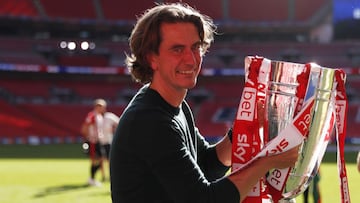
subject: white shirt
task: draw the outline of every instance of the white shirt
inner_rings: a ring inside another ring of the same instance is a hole
[[[102,144],[111,144],[113,137],[115,131],[119,121],[119,117],[113,113],[109,112],[105,112],[107,113],[104,113],[102,121],[98,123],[99,134],[99,142]]]

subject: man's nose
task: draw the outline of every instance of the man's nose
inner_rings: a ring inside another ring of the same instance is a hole
[[[190,50],[186,50],[184,53],[184,56],[183,57],[186,64],[191,64],[191,65],[195,64],[197,59],[196,60],[196,55],[193,50],[189,49]]]

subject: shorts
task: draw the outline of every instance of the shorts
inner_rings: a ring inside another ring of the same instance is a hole
[[[85,153],[91,158],[98,158],[102,157],[102,148],[100,144],[101,143],[96,143],[84,142],[82,146],[84,153]]]
[[[105,158],[109,159],[110,155],[110,144],[104,144],[102,145],[101,146],[101,151],[102,157],[106,157]]]

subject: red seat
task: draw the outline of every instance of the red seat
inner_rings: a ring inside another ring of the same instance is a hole
[[[35,17],[39,15],[35,7],[34,6],[33,1],[25,0],[2,0],[1,2],[0,11],[0,15],[19,16]]]
[[[65,19],[74,19],[78,20],[87,19],[91,19],[95,20],[97,17],[93,1],[85,0],[63,0],[59,1],[47,0],[39,0],[44,9],[44,10],[47,15],[48,16],[52,18]]]
[[[32,135],[45,136],[53,137],[56,136],[65,136],[69,135],[68,132],[62,129],[55,126],[49,125],[46,121],[39,118],[30,114],[25,110],[20,107],[22,106],[16,105],[11,105],[4,101],[0,100],[0,106],[1,106],[0,110],[1,118],[3,118],[1,124],[9,126],[6,128],[14,128],[14,131],[7,130],[8,135],[2,132],[1,136],[8,136],[12,137],[17,136],[23,137]],[[25,132],[27,134],[21,134]]]
[[[289,11],[287,3],[289,1],[279,0],[266,1],[260,0],[243,1],[235,0],[229,0],[229,11],[230,19],[234,19],[243,22],[286,22],[288,19],[288,13]]]
[[[141,14],[147,9],[153,6],[155,6],[154,1],[140,0],[142,1],[126,1],[126,4],[124,1],[110,0],[101,0],[100,2],[102,7],[104,18],[108,20],[112,20],[135,21],[140,14]]]
[[[354,137],[360,138],[360,134],[358,128],[358,127],[360,123],[360,105],[358,104],[353,104],[355,105],[350,105],[348,110],[347,125],[347,132],[346,137],[349,138],[356,138]]]

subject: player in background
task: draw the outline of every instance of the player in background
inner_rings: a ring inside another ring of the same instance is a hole
[[[88,148],[87,150],[90,160],[90,177],[88,181],[89,185],[94,186],[101,186],[101,183],[95,180],[95,175],[99,168],[102,168],[102,159],[101,146],[99,141],[99,137],[104,133],[102,128],[104,119],[104,115],[106,108],[107,102],[103,99],[95,99],[93,110],[88,113],[81,127],[81,132],[84,137],[85,141],[83,148],[85,149]],[[102,172],[103,179],[105,179],[105,174],[103,169]]]
[[[119,120],[119,116],[111,112],[107,111],[106,111],[103,116],[103,121],[101,129],[102,129],[102,133],[99,133],[99,141],[101,146],[102,170],[103,175],[104,173],[103,180],[104,181],[106,181],[105,168],[109,169],[109,163],[110,149],[114,134],[118,124]]]
[[[357,161],[357,169],[359,173],[360,171],[360,150],[358,153],[356,163]]]

